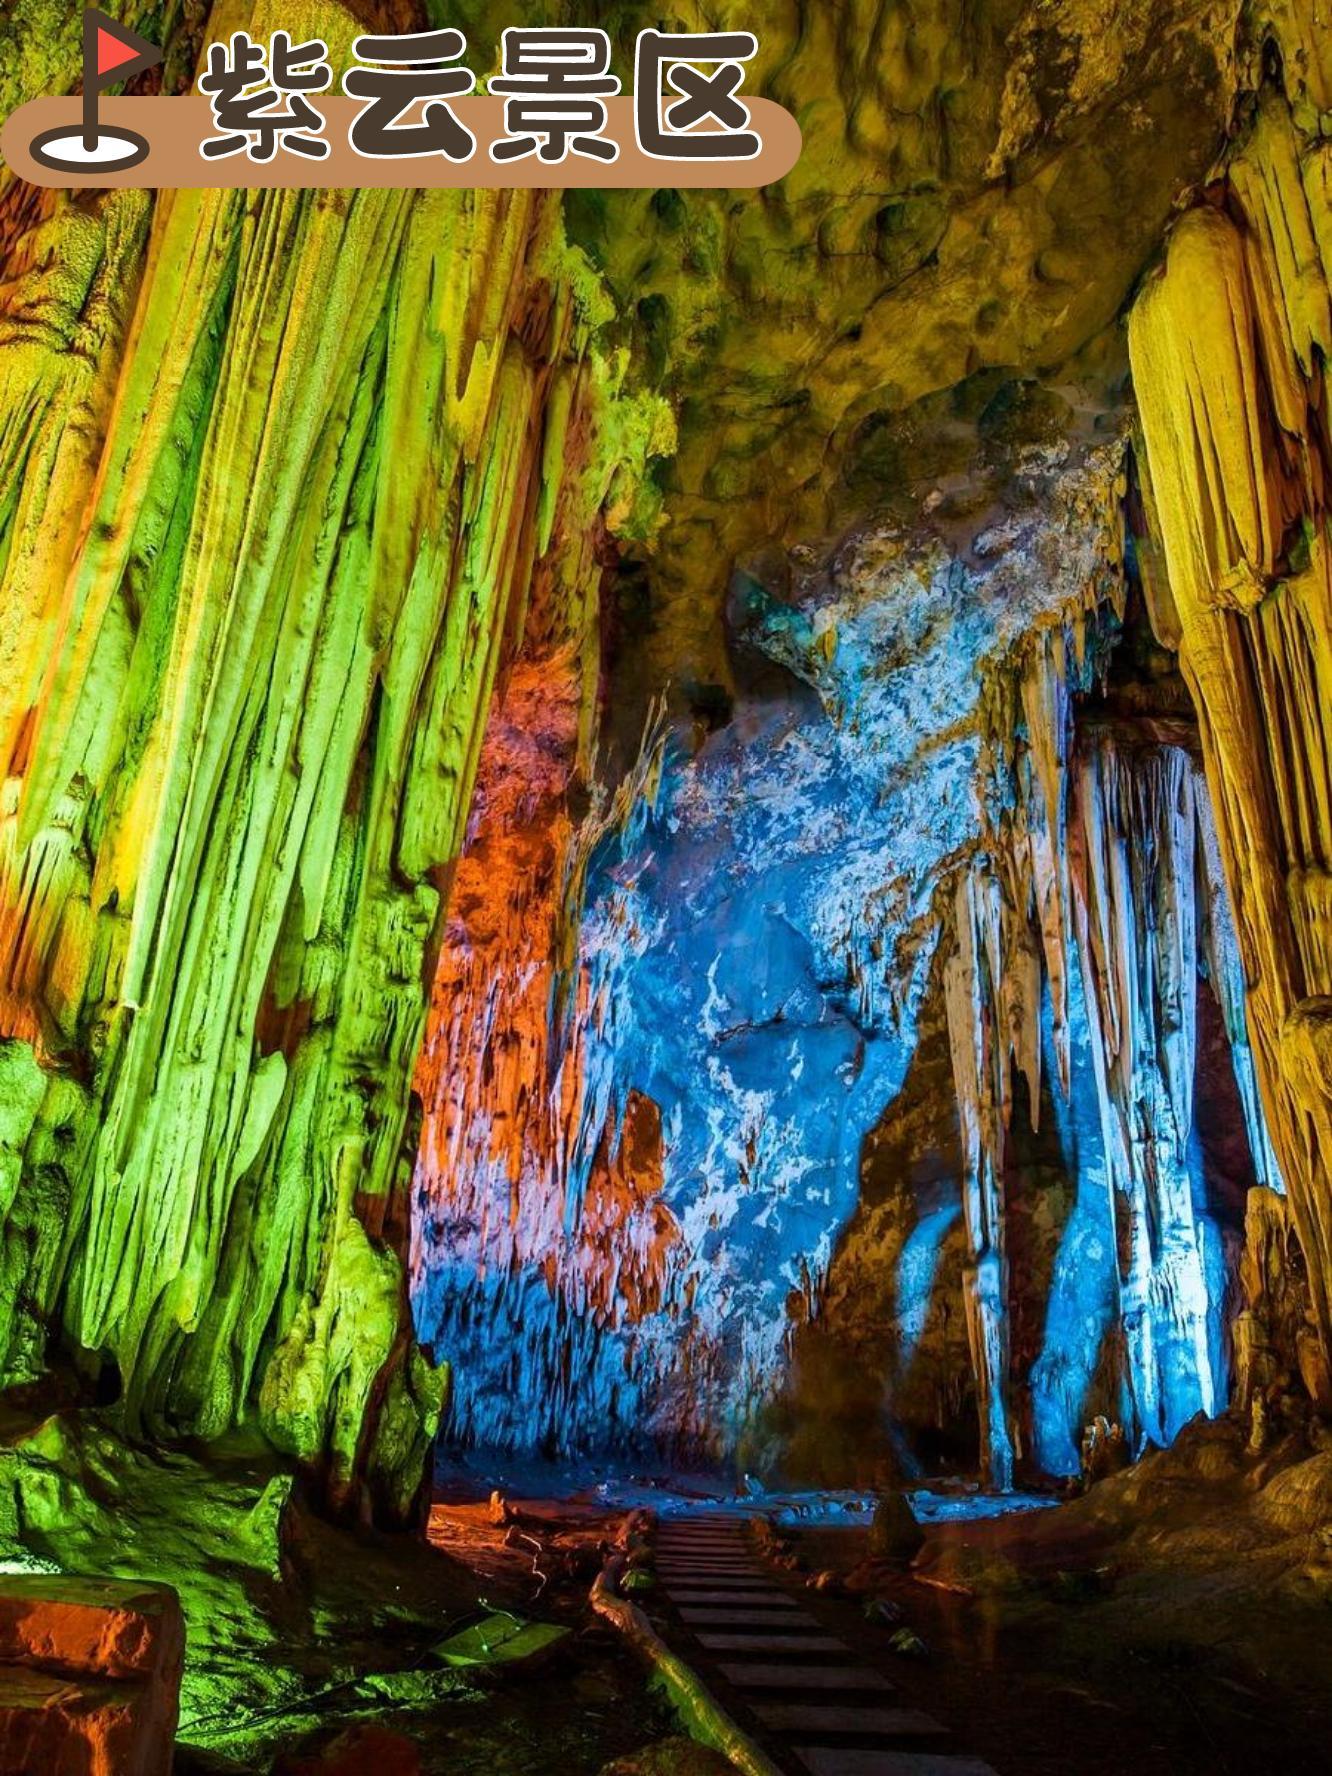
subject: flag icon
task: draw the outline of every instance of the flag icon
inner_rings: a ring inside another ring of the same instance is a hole
[[[87,8],[84,13],[83,44],[83,102],[84,148],[90,154],[94,152],[98,135],[97,99],[102,89],[109,84],[121,81],[162,61],[162,51],[132,30],[96,8]]]
[[[96,7],[84,11],[83,35],[82,128],[47,131],[31,143],[31,153],[40,163],[58,170],[113,171],[135,165],[149,154],[147,140],[133,132],[99,123],[98,97],[106,86],[123,81],[163,60],[161,49]]]
[[[90,88],[96,93],[113,81],[120,81],[162,61],[162,50],[97,8],[87,8],[84,13],[83,80],[85,96]]]

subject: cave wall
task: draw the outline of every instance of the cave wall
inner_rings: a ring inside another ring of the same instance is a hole
[[[935,1458],[982,1463],[1000,1486],[1026,1471],[1076,1473],[1083,1425],[1104,1411],[1141,1447],[1230,1397],[1230,1312],[1248,1186],[1281,1187],[1254,1089],[1238,958],[1188,714],[1106,714],[1100,690],[1121,651],[1132,569],[1124,550],[1124,446],[1052,449],[1040,444],[962,559],[938,528],[880,529],[737,576],[730,608],[739,695],[729,717],[691,753],[654,717],[618,802],[574,824],[559,766],[517,797],[512,758],[533,740],[535,683],[515,677],[488,736],[476,809],[445,937],[420,1088],[429,1108],[416,1177],[415,1307],[421,1335],[457,1361],[452,1435],[461,1442],[552,1452],[649,1447],[838,1479]],[[1240,1150],[1205,1163],[1192,1104],[1197,1076],[1241,1118]],[[558,707],[546,684],[543,762],[559,760]],[[1199,995],[1214,999],[1210,1043],[1199,1036]]]
[[[675,308],[706,317],[731,375],[727,401],[700,414],[688,397],[638,654],[607,687],[614,737],[617,681],[637,694],[683,666],[691,714],[610,840],[600,829],[526,956],[557,1019],[529,1053],[520,1138],[497,1150],[491,1094],[450,1102],[453,1127],[487,1131],[485,1176],[457,1145],[418,1163],[417,1315],[424,1334],[464,1353],[454,1429],[461,1439],[560,1450],[638,1442],[829,1472],[918,1459],[965,1405],[990,1479],[1076,1470],[1082,1426],[1104,1411],[1138,1447],[1294,1368],[1315,1400],[1325,1396],[1318,1328],[1289,1269],[1321,1184],[1309,1178],[1316,1120],[1294,1145],[1271,1119],[1280,1067],[1322,1078],[1311,997],[1280,1059],[1245,997],[1264,990],[1248,874],[1267,900],[1316,896],[1316,871],[1262,845],[1236,863],[1238,832],[1277,815],[1316,838],[1321,751],[1290,760],[1273,739],[1280,707],[1317,705],[1326,613],[1261,619],[1287,650],[1278,669],[1214,623],[1214,604],[1258,599],[1297,566],[1305,612],[1321,559],[1322,315],[1315,244],[1323,155],[1316,26],[1299,5],[1207,18],[1210,79],[1180,80],[1195,17],[1152,15],[1178,98],[1193,93],[1192,158],[1165,151],[1175,133],[1151,127],[1155,174],[1186,200],[1165,261],[1132,307],[1134,390],[1118,387],[1115,334],[1064,303],[1071,332],[1030,359],[1007,281],[1067,180],[1084,229],[1097,211],[1083,100],[1112,132],[1118,78],[1152,79],[1133,30],[1095,47],[1085,16],[1028,40],[969,119],[1017,188],[1003,251],[974,261],[997,281],[987,328],[972,311],[967,231],[992,203],[960,136],[916,136],[950,198],[930,249],[884,290],[834,346],[815,307],[768,303],[803,362],[750,326],[734,360],[704,287],[723,252],[722,284],[743,277],[744,219],[707,237],[695,212],[652,208],[634,274],[656,278],[667,233],[687,235],[698,280],[640,303],[649,363],[669,372]],[[1143,601],[1190,694],[1164,709],[1096,694]],[[946,1028],[958,1127],[922,1131],[910,1076]],[[739,554],[722,629],[683,597]],[[868,275],[850,203],[842,215],[851,249],[818,286],[831,300]],[[623,1255],[591,1178],[614,1181],[614,1224],[637,1228],[626,1289],[616,1294]],[[838,90],[858,118],[883,96],[853,57]],[[1085,439],[1129,424],[1137,399],[1144,438],[1093,460]],[[1261,782],[1243,738],[1266,701],[1272,766]],[[625,243],[587,235],[615,287],[628,276]],[[929,36],[886,66],[937,77]],[[820,541],[828,524],[870,508],[886,518]],[[1227,145],[1208,103],[1239,88]],[[816,26],[773,87],[827,47]],[[1285,179],[1314,222],[1272,213]],[[887,1144],[906,1175],[875,1183],[876,1151]],[[1035,286],[1059,281],[1053,248],[1031,263]],[[449,936],[476,972],[481,949],[462,925]],[[1279,92],[1274,45],[1285,43],[1295,75]],[[1310,900],[1304,945],[1317,950],[1323,915]],[[1035,72],[1067,72],[1066,107]],[[487,1339],[497,1302],[512,1336]]]

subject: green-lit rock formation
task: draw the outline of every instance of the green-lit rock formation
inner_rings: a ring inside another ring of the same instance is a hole
[[[564,245],[558,203],[539,194],[281,193],[164,196],[154,210],[137,194],[44,203],[17,223],[4,306],[4,699],[3,935],[5,1224],[0,1322],[9,1381],[35,1376],[56,1350],[121,1402],[131,1434],[211,1439],[254,1417],[275,1448],[323,1474],[331,1504],[402,1516],[419,1487],[447,1378],[413,1343],[402,1272],[412,1140],[410,1080],[423,1028],[429,950],[461,835],[494,675],[504,649],[520,645],[535,586],[581,644],[595,610],[594,529],[607,499],[628,523],[646,452],[665,440],[650,406],[616,414],[618,372],[591,344],[608,311],[580,257]],[[325,33],[345,43],[352,21],[333,13]]]

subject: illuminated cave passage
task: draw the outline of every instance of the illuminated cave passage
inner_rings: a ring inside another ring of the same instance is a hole
[[[1323,1770],[1332,1726],[1332,891],[1332,415],[1332,36],[1318,0],[993,0],[741,9],[726,0],[669,23],[759,32],[749,83],[799,116],[801,162],[763,191],[46,191],[0,176],[0,1773],[155,1776],[201,1776],[725,1776],[1043,1776]],[[185,91],[207,43],[233,29],[318,31],[341,71],[358,30],[464,23],[481,67],[505,24],[589,21],[573,7],[218,6],[122,9],[166,53],[147,90]],[[4,106],[78,85],[78,15],[27,3],[0,20]],[[649,15],[632,4],[605,21],[621,60]]]
[[[540,715],[525,674],[491,720],[471,838],[454,890],[418,1084],[425,1111],[416,1179],[415,1312],[419,1334],[456,1363],[450,1436],[461,1443],[564,1455],[625,1450],[784,1471],[796,1449],[818,1442],[823,1482],[862,1485],[895,1449],[910,1471],[951,1440],[956,1465],[981,1465],[992,1484],[1078,1472],[1082,1430],[1100,1415],[1123,1427],[1133,1452],[1228,1404],[1235,1375],[1227,1302],[1235,1296],[1249,1190],[1281,1216],[1283,1187],[1257,1094],[1240,961],[1184,683],[1149,636],[1122,531],[1122,450],[1041,473],[978,565],[884,529],[853,537],[828,562],[772,569],[783,595],[744,573],[733,591],[732,643],[754,656],[728,722],[688,755],[667,734],[623,779],[619,818],[569,823],[558,778],[532,799],[528,747]],[[912,1072],[944,1043],[952,1062],[930,1074],[935,1100],[909,1110]],[[859,1402],[828,1395],[842,1353]],[[835,1460],[823,1421],[841,1405],[861,1419],[838,1424]]]

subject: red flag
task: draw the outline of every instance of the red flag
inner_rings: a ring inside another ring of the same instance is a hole
[[[84,39],[83,50],[85,95],[114,82],[122,81],[162,60],[162,51],[128,27],[96,8],[86,8],[84,16]]]

